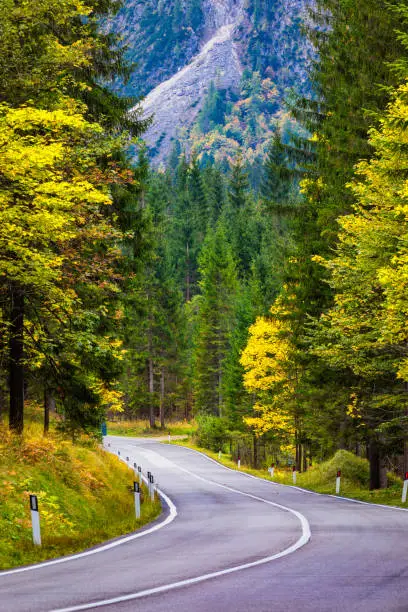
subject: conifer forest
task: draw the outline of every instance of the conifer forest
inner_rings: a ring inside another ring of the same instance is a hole
[[[38,2],[0,1],[0,417],[17,435],[23,431],[27,407],[34,403],[43,405],[45,432],[52,412],[58,415],[60,428],[74,438],[81,430],[98,432],[105,419],[148,419],[152,428],[163,428],[174,420],[196,420],[200,444],[214,451],[225,448],[255,468],[270,460],[302,471],[344,449],[370,460],[370,489],[382,488],[386,471],[408,472],[408,0],[321,0],[299,2],[303,13],[283,20],[285,2],[232,2],[225,24],[218,13],[208,13],[208,0],[42,0]],[[213,18],[220,55],[224,44],[238,49],[237,69],[203,77],[203,95],[189,104],[180,129],[150,137],[159,113],[145,111],[143,97],[171,123],[177,111],[161,92],[161,82],[174,83],[180,98],[188,63],[199,53],[216,53],[207,42]]]

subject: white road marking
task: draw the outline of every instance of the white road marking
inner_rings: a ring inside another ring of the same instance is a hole
[[[250,494],[234,488],[216,482],[197,475],[191,471],[174,464],[177,469],[190,475],[199,480],[240,495],[259,501],[288,512],[292,514],[300,521],[302,532],[301,537],[292,545],[286,549],[278,553],[255,561],[235,566],[218,571],[209,573],[199,576],[126,595],[94,602],[82,604],[62,609],[55,609],[49,612],[77,612],[130,601],[184,587],[247,569],[266,564],[291,554],[307,544],[311,537],[310,526],[305,516],[293,509],[270,501],[258,496]]]
[[[29,571],[38,570],[51,566],[98,554],[117,547],[150,534],[161,529],[172,522],[177,517],[177,509],[175,505],[167,495],[158,489],[158,494],[165,501],[169,508],[169,515],[161,522],[145,530],[119,539],[84,552],[56,559],[28,566],[0,572],[0,579],[5,576]]]
[[[359,500],[338,495],[327,494],[314,491],[297,486],[290,485],[279,483],[260,477],[237,470],[224,465],[223,464],[202,452],[183,446],[176,444],[172,444],[180,448],[184,448],[194,453],[196,453],[204,457],[208,460],[225,469],[256,480],[278,487],[283,487],[293,489],[307,494],[332,498],[336,500],[340,500],[358,504],[406,512],[408,512],[408,508],[404,508],[396,506],[381,504]]]

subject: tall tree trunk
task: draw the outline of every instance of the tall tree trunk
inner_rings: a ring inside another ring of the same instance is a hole
[[[253,451],[254,463],[254,468],[257,469],[258,467],[258,442],[257,437],[255,434],[253,437],[253,445],[254,453]]]
[[[148,361],[149,377],[149,384],[150,406],[149,417],[150,423],[150,427],[153,428],[155,427],[155,416],[154,411],[155,413],[154,407],[155,409],[154,402],[154,378],[153,361],[151,356]]]
[[[50,410],[50,398],[47,385],[45,382],[44,387],[44,435],[48,434],[49,430]]]
[[[381,485],[381,477],[380,472],[381,464],[380,451],[378,443],[376,439],[371,439],[369,443],[369,470],[370,474],[369,481],[369,486],[370,490],[379,489]]]
[[[404,446],[403,465],[403,478],[405,475],[408,471],[408,442],[406,439],[404,442]]]
[[[403,472],[402,476],[404,477],[405,475],[408,471],[408,440],[407,423],[406,421],[404,428],[404,443],[403,450]],[[408,409],[406,409],[405,412],[405,417],[408,422]],[[405,384],[405,391],[408,391],[408,384],[406,381]]]
[[[23,363],[24,355],[24,294],[22,289],[13,285],[10,290],[11,303],[10,320],[9,366],[9,380],[10,398],[9,421],[9,428],[17,433],[22,433],[24,425],[24,367]]]
[[[165,376],[164,367],[161,368],[160,387],[160,425],[162,429],[165,427],[165,408],[164,404],[165,392]]]
[[[190,260],[189,245],[187,242],[186,249],[186,302],[190,302],[190,286],[191,282],[190,273]]]

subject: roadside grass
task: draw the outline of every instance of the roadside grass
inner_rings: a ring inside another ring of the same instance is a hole
[[[40,423],[32,422],[27,424],[23,436],[11,435],[4,425],[0,425],[0,481],[1,485],[0,508],[0,570],[74,553],[112,538],[132,532],[156,518],[162,512],[159,499],[151,503],[146,488],[142,489],[142,515],[139,521],[135,519],[133,488],[134,472],[116,457],[101,449],[93,439],[83,436],[74,444],[55,432],[45,437]],[[38,495],[42,541],[42,547],[35,547],[32,542],[29,493]]]
[[[388,489],[369,491],[369,466],[367,460],[357,457],[351,453],[343,450],[337,452],[331,459],[311,467],[304,473],[298,473],[296,486],[312,491],[325,494],[335,495],[335,487],[337,471],[341,470],[342,475],[341,482],[340,496],[366,502],[408,508],[408,503],[403,504],[401,500],[403,481],[393,474],[388,473]],[[292,472],[291,468],[275,468],[274,475],[272,479],[267,469],[255,469],[241,464],[240,471],[274,482],[285,485],[293,485]],[[238,471],[238,467],[229,454],[222,453],[220,459],[217,453],[196,445],[189,439],[170,442],[174,444],[184,446],[201,452],[214,459],[223,465]]]
[[[159,427],[151,428],[148,420],[135,420],[131,421],[107,421],[107,433],[114,435],[138,437],[148,437],[169,435],[183,435],[190,436],[194,434],[197,428],[197,424],[193,421],[180,421],[170,422],[163,428]]]

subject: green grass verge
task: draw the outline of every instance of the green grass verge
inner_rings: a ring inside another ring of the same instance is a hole
[[[142,490],[142,517],[137,521],[134,513],[133,472],[116,457],[102,450],[90,439],[83,438],[75,445],[54,434],[44,438],[39,432],[38,428],[31,426],[23,437],[12,436],[4,427],[0,427],[0,480],[2,492],[0,499],[0,570],[74,553],[112,538],[132,532],[159,516],[161,509],[160,500],[151,502],[146,490]],[[38,496],[43,547],[35,547],[32,542],[29,500],[30,493]]]
[[[194,434],[197,428],[197,424],[193,421],[189,422],[187,421],[169,422],[163,430],[161,427],[150,428],[149,421],[145,420],[136,420],[134,421],[109,421],[107,424],[107,431],[108,435],[114,435],[138,437],[158,437],[168,435],[169,432],[172,435],[184,435],[189,436]]]
[[[297,474],[297,486],[309,490],[321,493],[334,495],[337,470],[341,469],[342,475],[340,496],[367,502],[408,508],[408,503],[403,504],[401,500],[402,488],[402,480],[392,474],[388,475],[389,487],[385,489],[369,491],[368,486],[369,473],[368,462],[346,451],[338,451],[334,457],[327,461],[312,467],[305,473]],[[240,471],[271,481],[286,485],[292,485],[292,471],[288,469],[275,469],[274,478],[270,477],[267,469],[255,469],[241,465]],[[227,467],[238,470],[237,465],[228,454],[221,454],[220,460],[218,453],[195,445],[191,440],[180,440],[170,443],[181,445],[199,451],[216,460]]]

